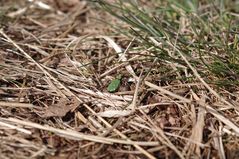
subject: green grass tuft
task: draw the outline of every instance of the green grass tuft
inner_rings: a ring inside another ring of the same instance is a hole
[[[148,1],[147,3],[151,3],[153,5],[145,5],[140,1],[136,3],[132,1],[125,1],[119,0],[114,3],[109,3],[103,0],[104,1],[97,1],[100,7],[124,22],[129,26],[128,31],[124,31],[125,34],[130,37],[136,37],[139,46],[142,46],[146,49],[151,48],[151,51],[155,58],[161,59],[159,61],[176,63],[188,67],[171,46],[172,45],[186,56],[189,62],[194,66],[204,79],[210,83],[212,78],[221,86],[221,82],[234,86],[238,83],[239,77],[239,50],[238,35],[239,31],[238,10],[239,6],[238,2],[226,0],[224,1],[199,1],[195,0],[191,1],[187,0]],[[162,46],[157,46],[150,38],[153,37]],[[128,29],[118,27],[120,28],[117,30],[126,30]],[[210,76],[203,76],[206,74]],[[225,88],[230,89],[230,87]]]

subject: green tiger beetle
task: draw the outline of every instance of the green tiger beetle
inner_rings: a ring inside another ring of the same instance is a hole
[[[120,75],[117,75],[116,78],[111,81],[107,88],[107,91],[111,93],[115,92],[119,87],[121,82],[122,77],[121,73]]]

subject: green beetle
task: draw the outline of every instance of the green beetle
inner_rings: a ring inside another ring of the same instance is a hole
[[[115,92],[119,87],[121,82],[122,76],[123,75],[118,75],[116,78],[111,81],[107,88],[107,91],[113,93],[111,92]]]

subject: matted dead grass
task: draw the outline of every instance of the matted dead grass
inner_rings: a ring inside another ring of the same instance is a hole
[[[193,67],[188,63],[198,80],[183,83],[178,80],[159,82],[162,76],[166,75],[176,76],[173,71],[165,70],[151,70],[155,73],[145,78],[142,70],[152,68],[152,64],[158,68],[160,64],[149,62],[139,55],[151,55],[150,50],[138,51],[134,39],[130,39],[116,32],[112,27],[101,22],[97,18],[118,25],[126,25],[100,10],[96,8],[88,2],[75,0],[65,1],[56,1],[50,0],[30,2],[26,1],[11,1],[1,3],[1,13],[0,50],[0,131],[1,136],[0,149],[0,158],[201,158],[237,158],[239,154],[238,136],[239,132],[238,123],[238,92],[230,92],[220,89],[216,91],[201,78]],[[110,81],[119,74],[123,76],[119,90],[114,93],[108,93],[107,88]],[[170,67],[174,69],[173,64],[166,64]],[[187,70],[182,65],[182,69]]]

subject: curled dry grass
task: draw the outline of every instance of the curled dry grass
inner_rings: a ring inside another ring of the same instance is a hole
[[[63,158],[193,158],[201,157],[234,158],[238,155],[238,87],[233,79],[238,76],[235,67],[227,66],[222,63],[223,55],[217,57],[206,54],[193,54],[189,59],[188,50],[197,52],[197,47],[203,47],[204,39],[192,39],[196,34],[186,18],[181,31],[189,34],[192,42],[189,46],[184,40],[188,40],[184,34],[178,34],[178,39],[174,41],[172,35],[178,33],[170,27],[164,31],[156,32],[152,26],[158,24],[150,22],[145,14],[140,14],[132,19],[127,15],[119,17],[123,22],[116,19],[88,2],[71,0],[67,2],[59,1],[45,1],[41,3],[22,1],[10,1],[2,5],[0,17],[2,20],[0,34],[0,129],[1,134],[0,153],[2,158],[48,158],[52,157]],[[110,93],[106,90],[109,82],[121,73],[122,76],[121,85],[117,92]],[[217,87],[213,81],[218,81],[222,79],[229,83],[230,87]],[[137,24],[134,20],[147,20],[150,25],[146,26]],[[238,52],[238,41],[227,43],[235,45],[234,50]],[[173,23],[178,21],[173,21],[162,19],[162,23]],[[99,22],[100,18],[115,27]],[[219,43],[219,35],[211,34],[215,36],[215,41]],[[234,60],[230,64],[236,64],[237,59],[234,54]],[[214,52],[219,50],[210,43]],[[170,13],[163,18],[169,16],[173,19],[174,14]],[[151,3],[147,3],[147,7],[155,7]],[[157,34],[166,38],[158,39]],[[200,51],[207,53],[206,47]],[[230,70],[230,78],[226,78]],[[202,43],[192,43],[196,40]],[[232,22],[238,21],[235,17]],[[117,31],[117,26],[122,27]],[[232,16],[238,17],[236,13]],[[126,9],[127,13],[132,13]]]

